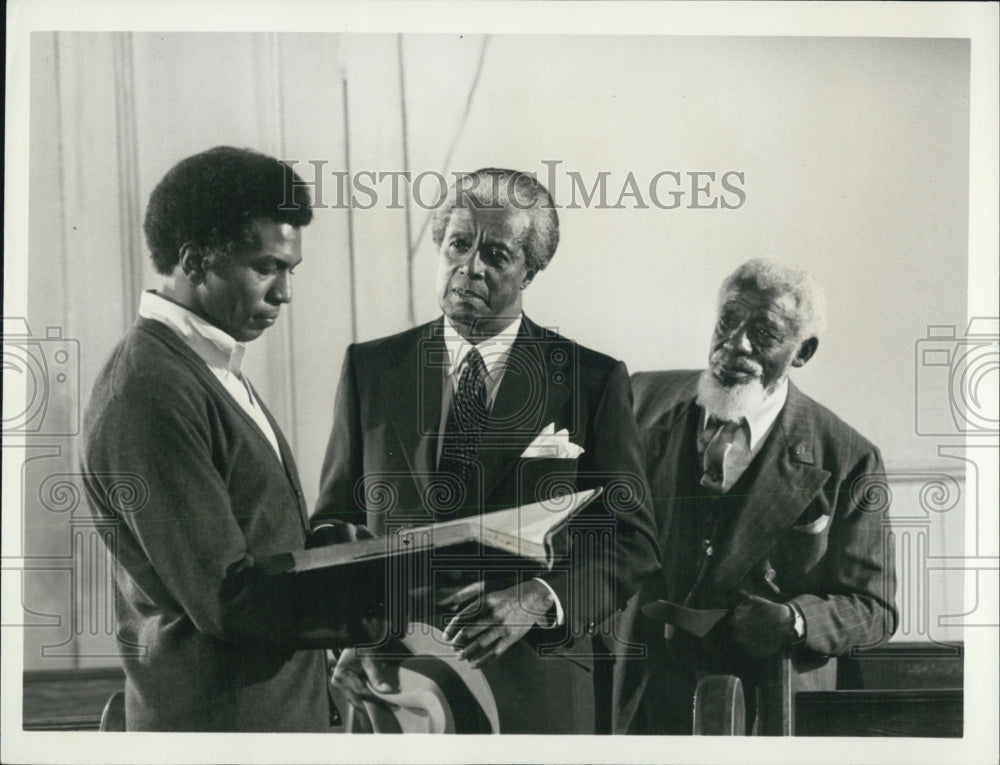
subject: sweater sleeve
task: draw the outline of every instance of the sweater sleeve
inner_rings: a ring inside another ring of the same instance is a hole
[[[87,448],[87,479],[91,497],[108,497],[100,484],[104,477],[129,473],[138,477],[148,498],[140,509],[130,513],[104,508],[119,517],[138,549],[122,558],[130,560],[125,571],[140,585],[159,591],[150,595],[158,606],[185,613],[198,631],[224,641],[238,643],[248,639],[297,647],[337,646],[349,641],[359,630],[358,620],[352,614],[364,594],[342,591],[334,598],[315,599],[288,579],[257,576],[238,517],[248,509],[234,506],[223,459],[213,444],[213,431],[201,405],[205,398],[173,391],[112,398]]]

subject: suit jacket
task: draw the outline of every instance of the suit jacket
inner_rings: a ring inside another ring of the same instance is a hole
[[[316,731],[330,727],[324,647],[346,642],[350,635],[347,604],[363,597],[355,591],[317,603],[311,595],[247,575],[255,558],[304,548],[307,515],[293,457],[277,424],[267,415],[280,447],[280,461],[260,429],[226,391],[204,362],[163,323],[140,318],[111,356],[95,385],[85,418],[84,479],[92,512],[99,520],[118,524],[108,544],[116,560],[117,635],[123,646],[126,681],[126,722],[129,730]]]
[[[740,589],[776,601],[795,603],[806,618],[806,640],[794,652],[800,667],[817,667],[854,646],[874,645],[890,637],[896,625],[894,566],[886,543],[888,494],[879,450],[833,414],[790,384],[787,401],[760,451],[737,486],[736,513],[727,532],[719,540],[691,599],[701,607],[731,608]],[[631,602],[622,622],[626,636],[647,644],[664,643],[662,625],[654,625],[639,611],[641,604],[662,596],[680,603],[689,593],[690,573],[670,563],[683,557],[679,548],[693,519],[682,511],[677,487],[696,452],[695,438],[703,411],[694,401],[698,372],[644,373],[635,377],[637,406],[665,564],[662,572]],[[713,674],[745,669],[744,683],[752,686],[761,663],[750,659],[730,640],[726,620],[700,641],[682,633],[666,654],[656,645],[648,661],[620,661],[615,670],[615,731],[626,732],[648,684],[672,675],[664,663],[689,661],[695,669]]]
[[[603,622],[637,590],[641,579],[657,568],[655,536],[636,425],[630,409],[631,391],[624,365],[540,327],[525,317],[511,350],[479,451],[477,476],[471,485],[474,511],[505,508],[599,485],[606,488],[604,495],[576,518],[560,546],[568,554],[546,578],[565,608],[566,631],[533,631],[528,635],[542,643],[569,647],[575,637],[594,635],[604,630]],[[337,393],[334,423],[322,474],[321,490],[313,526],[333,517],[367,526],[382,535],[402,526],[429,523],[447,516],[435,511],[433,501],[445,487],[436,469],[446,355],[441,317],[435,321],[400,334],[348,348]],[[528,444],[548,425],[568,430],[572,441],[585,449],[578,459],[521,458]],[[606,666],[593,670],[591,640],[576,643],[572,665],[607,676]],[[537,693],[565,703],[565,691],[536,670]],[[525,732],[543,732],[545,716],[529,715],[525,705]],[[522,674],[520,699],[531,694],[531,685]],[[541,667],[566,666],[567,662],[545,661]],[[605,687],[606,704],[610,705],[610,687]],[[520,644],[507,654],[527,650]]]

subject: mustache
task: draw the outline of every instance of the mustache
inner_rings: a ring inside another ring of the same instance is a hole
[[[711,353],[710,358],[711,364],[724,366],[731,370],[759,376],[763,373],[763,369],[760,364],[751,359],[745,358],[732,358],[723,350],[719,349]]]
[[[448,290],[461,293],[466,293],[483,298],[482,290],[476,288],[476,286],[466,278],[460,276],[450,280],[448,284]]]

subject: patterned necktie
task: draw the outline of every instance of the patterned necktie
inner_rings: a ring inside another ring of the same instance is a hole
[[[704,473],[700,482],[702,486],[716,493],[722,493],[727,490],[725,468],[725,459],[731,448],[736,434],[739,430],[741,423],[737,421],[724,421],[711,416],[699,440],[699,444],[703,449],[702,462]]]
[[[485,364],[478,350],[473,347],[469,352],[453,398],[447,420],[439,468],[441,472],[454,475],[464,487],[468,485],[470,476],[473,470],[488,412],[485,382],[487,372]]]

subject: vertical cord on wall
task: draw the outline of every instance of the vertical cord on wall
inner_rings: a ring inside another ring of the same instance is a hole
[[[462,137],[470,115],[475,93],[483,70],[488,45],[490,38],[487,34],[483,40],[480,50],[477,66],[470,85],[466,100],[465,108],[462,119],[456,131],[447,153],[444,161],[440,166],[441,170],[446,172],[450,170],[452,158]],[[411,259],[421,243],[433,216],[433,211],[427,211],[415,242],[410,245],[409,252]]]
[[[407,246],[407,300],[408,316],[411,326],[416,324],[414,300],[414,250],[412,238],[411,207],[409,195],[407,195],[404,205],[405,223],[405,235]],[[402,137],[403,171],[407,175],[403,176],[409,178],[408,134],[403,49],[403,34],[397,34],[397,49]]]
[[[287,433],[294,455],[299,453],[297,408],[297,400],[295,380],[294,305],[294,300],[285,306],[286,316],[283,323],[287,352],[287,357],[280,366],[284,369],[284,385],[287,396]],[[282,159],[288,156],[286,133],[286,95],[284,85],[284,70],[282,52],[281,35],[272,32],[269,37],[270,43],[270,65],[274,74],[277,108],[277,121],[276,125],[277,135],[278,157]]]
[[[350,297],[351,329],[352,342],[357,342],[357,315],[355,269],[355,262],[353,222],[353,210],[350,201],[350,186],[348,186],[347,223]],[[345,167],[347,183],[351,183],[350,121],[349,114],[348,80],[345,72],[341,72],[343,111],[343,119],[345,150]]]
[[[60,264],[63,296],[61,316],[64,335],[68,335],[70,301],[69,296],[70,283],[66,207],[67,207],[67,187],[65,149],[64,144],[66,133],[63,122],[66,117],[64,108],[62,80],[63,76],[59,32],[53,32],[54,77],[55,99],[57,113],[58,191],[58,204],[60,247]],[[74,669],[81,669],[81,653],[78,640],[74,631],[70,630],[70,639],[73,658],[72,665]],[[62,456],[62,449],[55,445],[51,447],[54,451],[45,456],[57,457]],[[28,535],[22,530],[22,544],[27,550]],[[26,309],[26,318],[30,317],[32,306],[29,299]],[[70,464],[78,465],[78,458],[75,453]],[[71,439],[71,444],[75,444],[78,439]],[[36,44],[41,45],[36,39]]]
[[[128,331],[136,316],[139,296],[142,289],[142,263],[143,253],[139,219],[138,156],[134,78],[133,40],[130,32],[112,33],[117,150],[120,239],[122,274],[122,291],[124,306],[124,331]]]
[[[59,185],[59,201],[60,263],[63,299],[62,310],[62,319],[63,331],[67,332],[69,321],[69,265],[66,208],[67,207],[65,141],[62,79],[60,45],[60,32],[53,32],[53,43],[55,79],[55,101],[58,112],[57,127],[57,157]]]

